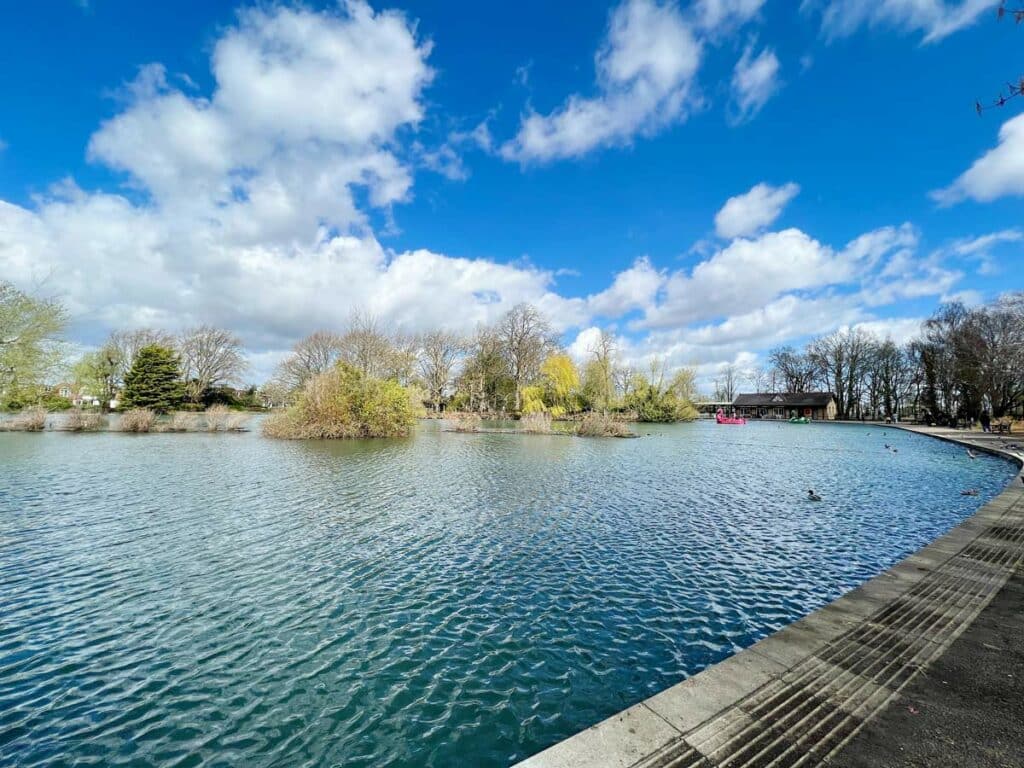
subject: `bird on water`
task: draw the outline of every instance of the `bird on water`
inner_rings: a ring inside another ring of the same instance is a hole
[[[822,501],[822,497],[816,493],[813,489],[810,489],[806,492],[808,493],[807,500],[818,502]]]

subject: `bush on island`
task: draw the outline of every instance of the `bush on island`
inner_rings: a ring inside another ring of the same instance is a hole
[[[99,430],[107,425],[107,420],[102,414],[93,412],[86,412],[79,408],[74,408],[68,412],[64,426],[68,431],[77,432],[86,432]]]
[[[46,408],[39,406],[31,406],[24,409],[17,415],[9,419],[0,421],[0,431],[40,432],[44,430],[46,426],[47,412]]]
[[[644,383],[639,386],[626,397],[626,406],[637,414],[637,420],[641,422],[649,422],[664,423],[680,421],[693,421],[699,414],[689,400],[678,396],[670,389],[665,391],[652,384]]]
[[[552,432],[552,418],[550,414],[545,412],[531,412],[521,417],[520,422],[520,430],[527,433],[536,434],[547,434]]]
[[[121,415],[119,426],[120,431],[138,433],[148,433],[153,429],[156,419],[156,413],[152,410],[140,408],[136,408],[127,411]]]
[[[267,419],[263,425],[264,434],[269,437],[287,439],[318,439],[392,437],[407,436],[416,419],[408,390],[393,380],[383,380],[363,375],[358,369],[340,362],[335,368],[311,378],[298,396],[295,404]]]
[[[586,414],[576,427],[576,434],[585,437],[634,437],[635,435],[627,426],[610,415],[593,411]]]
[[[454,431],[459,432],[478,432],[482,425],[482,420],[479,414],[472,412],[462,412],[456,414],[454,418]]]

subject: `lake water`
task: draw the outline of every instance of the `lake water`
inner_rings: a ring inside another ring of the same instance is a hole
[[[998,458],[968,459],[961,447],[878,427],[757,423],[732,428],[705,423],[638,427],[642,440],[444,433],[439,423],[424,423],[409,440],[317,443],[274,442],[253,433],[237,435],[0,434],[0,764],[23,766],[506,766],[708,666],[844,593],[954,526],[1002,489],[1016,469]],[[817,505],[802,498],[812,486],[825,498]]]

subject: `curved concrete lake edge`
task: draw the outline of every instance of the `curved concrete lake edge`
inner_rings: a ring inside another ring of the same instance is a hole
[[[668,768],[711,768],[717,765],[816,765],[837,752],[920,671],[941,655],[997,594],[1024,558],[1024,452],[1011,452],[985,439],[945,430],[886,425],[981,450],[1010,460],[1022,468],[1001,494],[978,509],[970,518],[886,571],[816,611],[725,660],[517,764],[516,768]]]

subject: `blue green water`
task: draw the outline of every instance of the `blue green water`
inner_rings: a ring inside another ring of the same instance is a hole
[[[257,435],[0,434],[0,766],[506,766],[720,660],[859,584],[952,527],[1001,490],[1016,469],[997,458],[968,459],[961,448],[906,433],[848,426],[755,424],[722,428],[709,423],[643,428],[640,440],[448,433],[428,422],[409,440],[320,443],[273,442]],[[802,498],[811,486],[825,497],[818,505]],[[978,498],[959,495],[967,487],[979,488]]]

